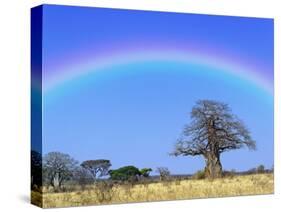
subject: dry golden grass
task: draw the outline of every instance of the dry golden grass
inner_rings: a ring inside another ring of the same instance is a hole
[[[79,191],[59,193],[43,193],[43,208],[56,207],[61,207],[104,204],[138,202],[151,201],[174,200],[198,198],[219,197],[245,195],[270,194],[274,193],[274,185],[273,174],[255,174],[257,175],[237,176],[212,180],[188,180],[152,183],[148,184],[126,185],[115,185],[109,188],[99,188],[92,186],[83,191]]]
[[[42,199],[43,195],[39,192],[33,191],[31,191],[31,203],[40,207],[43,207],[43,197]]]

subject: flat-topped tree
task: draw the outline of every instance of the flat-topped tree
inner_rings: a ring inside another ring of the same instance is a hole
[[[97,177],[100,177],[108,175],[109,167],[110,169],[111,165],[110,160],[100,159],[96,160],[89,160],[82,162],[81,166],[86,169],[89,170],[92,175],[92,176],[95,181]]]
[[[193,108],[191,114],[191,123],[184,128],[183,135],[177,142],[174,151],[170,154],[176,156],[182,155],[185,156],[195,156],[202,155],[205,159],[206,163],[205,170],[205,176],[209,178],[222,177],[222,166],[220,160],[220,154],[227,151],[238,149],[245,147],[247,147],[254,150],[256,146],[255,141],[251,139],[250,133],[245,126],[242,121],[238,119],[235,115],[233,115],[228,105],[217,101],[207,100],[199,100]]]

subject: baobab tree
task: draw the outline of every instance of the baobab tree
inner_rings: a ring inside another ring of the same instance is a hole
[[[182,136],[177,142],[174,150],[170,155],[179,156],[179,155],[186,156],[195,156],[202,155],[205,159],[206,164],[205,169],[205,176],[209,178],[222,177],[222,167],[220,159],[221,153],[232,150],[239,149],[245,147],[254,150],[256,147],[255,141],[251,139],[250,133],[241,120],[240,120],[234,115],[232,113],[228,105],[217,101],[207,100],[199,100],[193,108],[191,114],[191,123],[184,128]]]
[[[43,170],[44,180],[45,184],[50,185],[56,189],[61,189],[62,184],[73,176],[73,172],[77,166],[78,162],[71,157],[70,155],[59,152],[51,152],[47,154],[46,154],[43,159]]]

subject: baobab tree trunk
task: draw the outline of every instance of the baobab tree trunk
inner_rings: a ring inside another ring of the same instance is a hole
[[[217,135],[216,137],[215,117],[213,116],[211,116],[208,121],[207,123],[208,135],[209,151],[206,152],[204,156],[205,156],[206,163],[205,172],[205,176],[208,178],[212,178],[210,179],[222,177],[222,166],[220,160],[219,146],[219,142],[216,139]]]
[[[206,166],[205,169],[205,174],[206,178],[208,178],[212,179],[222,177],[222,166],[220,161],[220,157],[219,153],[209,152],[209,153],[205,155]]]

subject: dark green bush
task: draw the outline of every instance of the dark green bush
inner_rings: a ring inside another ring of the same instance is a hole
[[[141,173],[138,168],[137,168],[133,166],[126,166],[115,170],[110,170],[109,173],[110,177],[112,180],[129,181],[137,181],[139,175],[140,177]]]

